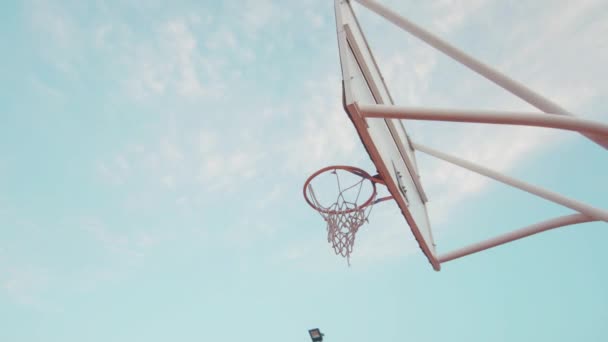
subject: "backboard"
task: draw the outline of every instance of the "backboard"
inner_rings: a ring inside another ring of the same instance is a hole
[[[385,182],[388,189],[398,205],[406,221],[419,244],[421,249],[436,270],[440,268],[436,252],[426,206],[427,199],[420,182],[415,155],[402,121],[398,119],[364,119],[358,107],[362,104],[394,104],[391,96],[349,1],[345,0],[335,0],[335,11],[339,53],[342,73],[344,109],[351,119],[359,136],[379,174]]]

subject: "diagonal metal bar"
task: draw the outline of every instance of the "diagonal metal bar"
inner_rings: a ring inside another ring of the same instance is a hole
[[[584,203],[545,189],[502,174],[498,172],[476,164],[450,155],[420,144],[412,142],[412,146],[417,150],[448,162],[493,179],[508,185],[538,196],[547,200],[564,206],[595,219],[608,222],[608,211],[594,207]]]
[[[506,90],[540,110],[546,113],[552,113],[572,116],[573,114],[553,102],[496,70],[469,55],[415,24],[404,17],[394,12],[377,2],[372,0],[355,0],[362,5],[435,48]],[[608,150],[608,138],[600,137],[592,134],[584,133],[585,136]]]
[[[470,110],[460,110],[433,108],[423,108],[373,104],[359,104],[359,107],[364,117],[371,118],[381,118],[440,121],[517,125],[533,126],[562,129],[593,134],[608,137],[608,124],[593,121],[575,117],[565,116],[552,116],[544,114],[534,113],[513,112]]]
[[[443,255],[439,257],[439,261],[443,263],[472,254],[485,250],[523,238],[549,230],[566,226],[582,223],[595,221],[597,221],[583,214],[573,214],[571,215],[563,216],[540,222],[487,240],[482,242],[465,247]]]

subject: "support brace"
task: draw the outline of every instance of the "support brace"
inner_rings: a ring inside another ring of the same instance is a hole
[[[553,229],[576,224],[595,221],[595,220],[582,214],[573,214],[571,215],[559,217],[534,224],[524,228],[472,245],[443,255],[438,258],[440,263],[446,262],[488,249],[542,232]]]
[[[360,111],[365,118],[405,119],[416,120],[443,121],[474,123],[533,126],[561,129],[586,133],[608,138],[608,124],[603,123],[570,116],[552,116],[544,114],[534,113],[469,110],[459,110],[432,108],[427,108],[407,107],[391,105],[365,104],[358,104]]]
[[[551,191],[542,188],[505,175],[501,173],[462,159],[450,155],[436,150],[429,147],[412,142],[413,147],[417,150],[456,165],[485,176],[508,185],[538,196],[547,200],[571,209],[597,220],[608,222],[608,211],[594,207]]]
[[[552,113],[569,116],[573,116],[573,114],[537,93],[478,60],[439,38],[428,31],[410,21],[406,18],[394,12],[376,1],[370,0],[355,0],[359,3],[409,33],[455,60],[466,66],[470,69],[540,110],[546,113]],[[587,133],[583,133],[586,137],[607,149],[608,149],[608,138]]]

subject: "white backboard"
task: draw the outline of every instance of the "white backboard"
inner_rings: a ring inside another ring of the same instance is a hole
[[[344,108],[351,119],[368,153],[378,172],[385,182],[389,191],[400,208],[406,221],[418,242],[421,249],[435,269],[439,270],[431,228],[425,204],[427,199],[420,183],[414,151],[410,146],[409,139],[402,122],[396,119],[362,118],[358,110],[358,104],[393,104],[393,101],[349,1],[345,0],[335,0],[335,10],[339,52],[343,78]]]

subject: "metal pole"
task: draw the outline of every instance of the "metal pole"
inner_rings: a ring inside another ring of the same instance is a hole
[[[559,217],[534,224],[518,230],[460,249],[446,254],[439,257],[439,261],[443,263],[472,254],[488,249],[520,239],[552,229],[582,223],[595,221],[594,219],[582,214],[573,214],[571,215]]]
[[[375,1],[369,0],[355,0],[367,8],[430,45],[471,69],[479,74],[525,101],[533,106],[546,113],[553,113],[563,115],[573,115],[573,114],[537,93],[510,78],[453,46],[434,35],[430,32],[418,26],[404,17],[394,12]],[[600,137],[590,134],[584,133],[586,137],[607,149],[608,149],[608,138]]]
[[[518,125],[554,128],[588,133],[608,137],[608,124],[583,119],[575,117],[563,116],[551,116],[543,114],[534,113],[468,110],[459,110],[432,108],[424,108],[406,107],[390,105],[366,104],[359,104],[360,110],[365,118],[403,119],[462,122],[495,124]]]
[[[564,206],[598,220],[608,222],[608,211],[597,208],[548,190],[535,186],[473,163],[447,154],[419,144],[412,142],[413,147],[417,150],[426,153],[435,157],[496,180],[508,185],[530,193],[550,201]]]

